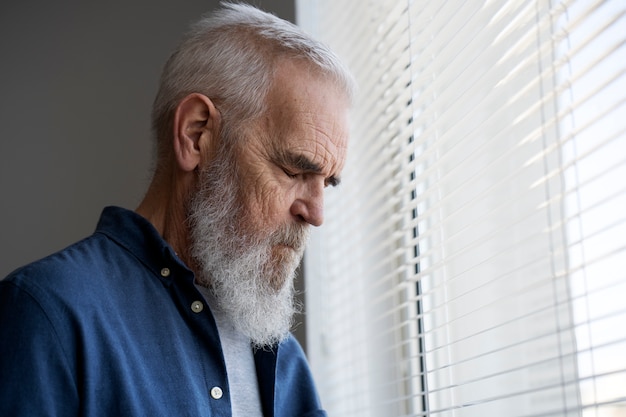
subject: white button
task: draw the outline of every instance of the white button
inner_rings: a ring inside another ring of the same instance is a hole
[[[216,399],[217,400],[221,399],[223,395],[223,392],[221,388],[216,386],[217,387],[213,387],[210,392],[212,398]]]
[[[169,268],[162,268],[161,273],[162,277],[168,277],[170,275],[170,271]]]
[[[203,303],[199,301],[194,301],[191,305],[192,312],[199,313],[203,310]]]

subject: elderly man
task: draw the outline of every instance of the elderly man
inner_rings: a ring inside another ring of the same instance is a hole
[[[195,25],[166,64],[153,109],[153,124],[156,140],[156,167],[151,185],[136,211],[106,207],[93,235],[56,254],[15,271],[0,283],[0,416],[323,416],[304,354],[289,332],[294,311],[293,274],[302,256],[309,226],[323,223],[323,188],[337,184],[345,159],[348,136],[347,115],[353,88],[350,75],[328,49],[290,24],[246,5],[228,5]]]

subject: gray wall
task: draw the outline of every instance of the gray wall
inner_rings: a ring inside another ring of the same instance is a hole
[[[54,252],[92,233],[103,206],[114,205],[134,209],[140,201],[149,182],[152,151],[149,122],[150,108],[163,64],[189,24],[218,5],[218,0],[184,0],[91,1],[77,0],[42,1],[1,1],[0,9],[0,280],[15,268]],[[294,0],[251,0],[250,2],[285,19],[294,21]],[[305,346],[305,329],[301,318],[295,334]],[[301,290],[304,282],[300,278],[297,285]]]
[[[134,209],[139,202],[148,183],[152,149],[149,127],[149,112],[162,66],[189,23],[216,6],[218,1],[190,0],[182,2],[159,0],[93,2],[80,0],[36,1],[2,1],[0,11],[0,279],[19,266],[60,249],[92,232],[103,206],[114,204]],[[293,0],[254,1],[263,8],[289,20],[294,18]]]
[[[16,268],[58,250],[92,233],[102,208],[109,204],[134,209],[140,201],[148,184],[152,149],[149,126],[149,112],[162,66],[189,23],[217,6],[218,0],[169,0],[106,1],[62,0],[57,1],[9,0],[0,4],[0,279]],[[288,20],[294,21],[294,0],[253,0],[249,2]],[[303,338],[303,326],[299,326],[298,335]]]

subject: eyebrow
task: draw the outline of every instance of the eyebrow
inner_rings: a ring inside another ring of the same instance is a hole
[[[284,165],[303,172],[317,174],[322,174],[322,167],[305,156],[301,154],[296,154],[288,151],[280,154],[279,153],[278,160]],[[339,185],[341,181],[339,177],[332,175],[325,180],[327,184],[334,187]]]

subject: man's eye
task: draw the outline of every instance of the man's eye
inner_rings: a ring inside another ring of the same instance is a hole
[[[297,176],[297,174],[295,174],[285,169],[283,169],[283,172],[290,178],[296,178]]]

